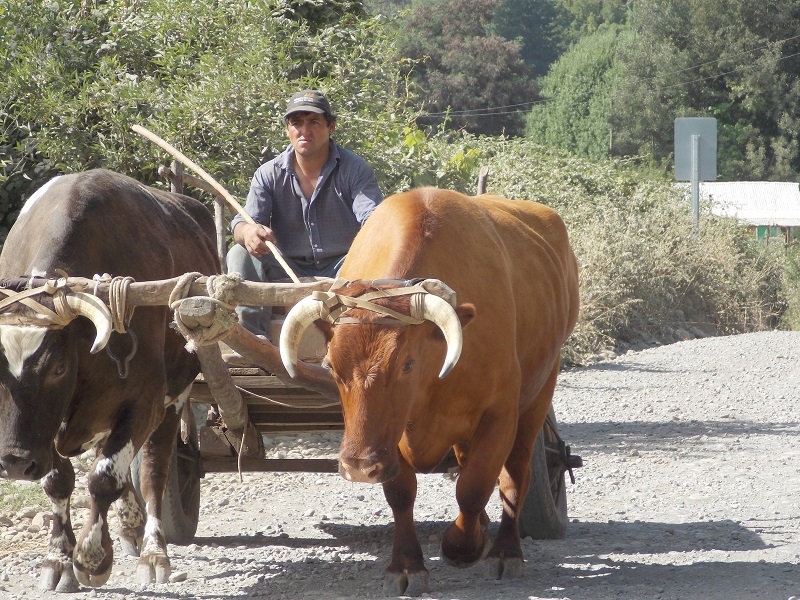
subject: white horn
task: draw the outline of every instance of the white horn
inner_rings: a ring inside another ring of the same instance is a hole
[[[423,318],[432,322],[438,326],[444,335],[447,345],[447,353],[438,378],[444,378],[456,364],[460,357],[463,345],[461,322],[453,307],[445,300],[433,294],[425,294],[423,300]]]
[[[100,299],[93,295],[79,292],[74,292],[66,295],[66,303],[75,314],[81,316],[85,316],[93,322],[97,332],[96,337],[91,349],[91,353],[96,353],[104,348],[108,342],[112,331],[112,317],[109,309]]]
[[[294,306],[287,315],[281,330],[279,346],[281,359],[285,369],[292,378],[296,377],[296,371],[298,347],[304,333],[311,324],[322,316],[322,302],[311,297],[306,297]]]

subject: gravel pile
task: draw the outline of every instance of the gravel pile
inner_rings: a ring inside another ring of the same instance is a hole
[[[524,541],[526,560],[524,578],[504,583],[485,579],[479,567],[459,571],[443,564],[438,551],[442,532],[456,514],[453,479],[444,475],[421,475],[416,517],[433,588],[428,597],[442,600],[617,599],[787,599],[800,593],[800,481],[796,459],[800,454],[800,333],[770,332],[690,340],[636,352],[561,374],[555,404],[562,436],[586,462],[567,491],[571,522],[563,541]],[[202,507],[197,537],[190,546],[170,546],[173,583],[143,586],[135,582],[135,558],[123,556],[117,541],[115,570],[105,588],[75,592],[69,598],[131,599],[136,598],[313,598],[322,600],[382,598],[383,571],[389,560],[392,532],[391,515],[379,487],[348,483],[334,474],[244,473],[242,483],[237,475],[216,473],[202,480]],[[65,597],[37,590],[37,570],[45,548],[47,516],[33,509],[17,515],[0,515],[0,599]],[[267,445],[272,457],[335,456],[338,435],[268,438]],[[79,489],[74,520],[84,520],[88,498]],[[495,524],[500,510],[496,496],[488,508]]]

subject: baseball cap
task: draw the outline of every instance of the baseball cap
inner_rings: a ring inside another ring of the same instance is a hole
[[[297,112],[310,112],[327,115],[330,119],[334,117],[331,107],[327,99],[320,91],[314,90],[303,90],[292,95],[287,104],[287,108],[283,120],[287,120],[290,114]]]

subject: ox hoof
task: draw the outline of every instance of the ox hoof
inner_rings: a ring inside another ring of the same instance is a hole
[[[124,529],[120,531],[120,541],[124,555],[138,557],[140,556],[140,552],[143,546],[143,538],[140,534],[138,536],[134,530]]]
[[[508,580],[522,577],[523,573],[523,559],[518,557],[510,558],[503,558],[488,556],[485,561],[486,576],[489,578]]]
[[[108,580],[111,573],[110,569],[104,573],[92,574],[82,570],[76,566],[73,570],[75,576],[80,584],[89,587],[95,588],[103,586]]]
[[[386,572],[384,579],[384,594],[387,596],[418,596],[430,591],[429,580],[429,574],[427,570],[410,573],[406,571],[400,573]]]
[[[171,568],[168,557],[162,556],[141,557],[138,563],[136,571],[137,576],[137,580],[140,584],[159,583],[157,584],[168,583],[171,572]]]
[[[74,575],[71,562],[63,563],[59,561],[46,560],[42,568],[39,586],[41,590],[48,591],[54,591],[62,593],[72,593],[78,591],[80,586]]]
[[[446,564],[458,568],[467,568],[473,566],[486,556],[491,547],[491,537],[486,529],[482,529],[482,538],[480,542],[473,551],[466,551],[461,544],[454,544],[448,543],[448,531],[443,539],[441,547],[441,554]]]

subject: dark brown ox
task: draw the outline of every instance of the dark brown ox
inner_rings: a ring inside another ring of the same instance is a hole
[[[288,370],[296,362],[295,342],[310,323],[315,322],[325,331],[329,345],[326,359],[340,392],[345,424],[340,453],[340,473],[349,480],[382,484],[395,521],[394,545],[384,584],[386,593],[416,595],[428,589],[429,579],[414,526],[413,509],[417,487],[415,472],[430,472],[453,447],[461,467],[455,490],[460,514],[443,536],[441,554],[449,564],[464,568],[486,557],[493,578],[521,576],[523,558],[517,520],[529,485],[532,448],[550,407],[559,368],[561,346],[576,324],[579,306],[577,265],[563,221],[553,210],[540,204],[484,195],[472,198],[452,191],[424,188],[391,196],[379,206],[356,237],[340,275],[350,282],[333,294],[306,299],[289,313],[280,346]],[[408,280],[434,277],[453,289],[460,304],[451,307],[452,297],[435,282],[422,283],[435,293],[381,296],[376,290],[403,291],[385,279]],[[487,533],[488,519],[485,508],[498,480],[503,513],[493,544]],[[380,312],[385,308],[427,319],[423,324],[404,324]],[[354,305],[350,298],[369,299],[376,311]]]
[[[108,320],[88,310],[73,310],[77,316],[66,325],[50,327],[25,323],[34,313],[20,302],[4,307],[0,329],[0,477],[39,480],[51,501],[54,514],[49,551],[43,564],[41,588],[69,592],[81,585],[103,586],[111,572],[114,557],[106,519],[110,504],[117,500],[124,548],[140,555],[137,571],[140,582],[167,582],[171,570],[161,523],[161,508],[170,455],[175,443],[182,408],[200,364],[196,356],[184,350],[185,338],[168,327],[172,317],[167,307],[136,307],[128,328],[136,337],[137,349],[128,365],[127,378],[111,356],[123,361],[134,347],[128,334],[112,333]],[[129,177],[102,169],[54,178],[28,200],[8,236],[0,256],[0,277],[6,279],[33,276],[59,277],[58,273],[91,278],[95,275],[129,276],[139,281],[168,279],[187,272],[219,273],[213,218],[203,204],[188,197],[145,187]],[[76,478],[69,458],[96,446],[97,457],[87,479],[92,511],[76,541],[70,521],[70,498]],[[138,450],[142,448],[141,487],[147,513],[139,504],[130,483],[129,467]],[[99,351],[109,337],[108,353]],[[89,306],[94,295],[81,299]],[[7,324],[18,316],[20,324]]]

